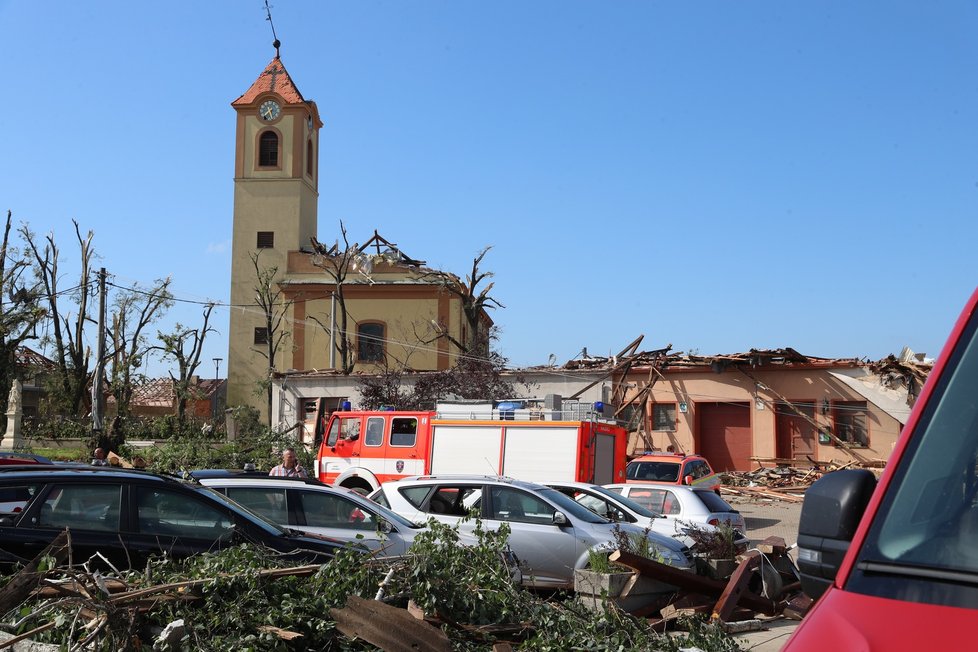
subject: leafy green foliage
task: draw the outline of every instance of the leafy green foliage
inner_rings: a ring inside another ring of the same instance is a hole
[[[143,571],[126,573],[122,578],[134,589],[197,580],[199,584],[175,592],[189,599],[159,599],[148,609],[139,612],[110,603],[94,585],[91,599],[64,599],[43,603],[35,598],[2,617],[5,623],[17,623],[13,630],[22,632],[52,620],[57,626],[35,639],[74,648],[88,633],[75,618],[80,606],[108,616],[107,625],[92,650],[132,649],[140,644],[150,648],[159,631],[174,620],[183,619],[187,630],[180,646],[184,650],[373,650],[371,645],[342,636],[330,615],[330,609],[343,609],[350,594],[373,600],[381,587],[386,602],[404,607],[410,599],[440,621],[455,650],[489,652],[496,641],[508,640],[521,649],[546,651],[581,650],[605,651],[644,650],[671,652],[694,646],[706,651],[732,652],[739,649],[734,640],[713,626],[700,621],[687,621],[688,633],[666,636],[654,633],[643,620],[614,609],[596,613],[572,599],[546,599],[518,587],[504,562],[508,530],[486,531],[477,520],[472,545],[460,545],[457,529],[432,521],[405,558],[369,559],[351,551],[343,552],[313,575],[270,578],[263,570],[288,567],[278,555],[246,544],[214,554],[203,554],[184,561],[156,560]],[[511,634],[496,636],[476,627],[481,624],[510,624]],[[276,634],[277,629],[302,635],[287,641]]]
[[[722,522],[713,529],[693,528],[687,529],[686,534],[695,541],[691,548],[694,553],[708,559],[734,559],[740,551],[736,543],[737,531],[726,522]]]

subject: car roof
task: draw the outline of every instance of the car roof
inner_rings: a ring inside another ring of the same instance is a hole
[[[29,460],[33,460],[34,462],[46,464],[53,464],[53,461],[46,457],[37,454],[24,452],[12,451],[0,451],[0,458],[7,459]]]
[[[260,482],[265,481],[276,481],[293,482],[314,485],[328,486],[316,479],[290,476],[271,476],[267,473],[234,469],[199,469],[186,472],[187,477],[200,481],[205,480],[251,480]]]
[[[653,451],[646,451],[646,452],[630,461],[630,462],[645,461],[669,461],[678,462],[687,459],[705,459],[700,455],[693,453],[689,454],[673,452]]]
[[[715,493],[712,488],[702,487],[691,487],[687,485],[681,485],[669,483],[657,482],[639,482],[637,483],[617,483],[601,485],[608,489],[631,488],[642,489],[646,490],[651,489],[663,489],[668,490],[694,493],[699,492],[706,492]]]
[[[411,476],[395,481],[399,483],[410,482],[460,482],[487,483],[505,484],[519,487],[531,490],[540,490],[548,488],[544,484],[533,482],[519,480],[505,476],[482,475],[472,474],[433,474],[429,475]]]
[[[0,466],[0,480],[9,479],[39,478],[45,480],[55,479],[104,478],[136,478],[152,482],[168,483],[185,485],[185,481],[175,476],[158,474],[143,470],[115,467],[86,465],[82,466],[70,466],[38,464],[31,465],[12,465]]]

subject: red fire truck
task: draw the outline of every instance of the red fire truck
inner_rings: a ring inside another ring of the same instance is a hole
[[[525,410],[511,403],[487,404],[456,409],[439,403],[437,411],[337,411],[330,416],[317,457],[317,476],[322,481],[368,493],[384,482],[410,476],[436,473],[504,475],[528,481],[567,480],[605,484],[624,481],[627,440],[627,430],[593,412],[568,421],[561,411]]]

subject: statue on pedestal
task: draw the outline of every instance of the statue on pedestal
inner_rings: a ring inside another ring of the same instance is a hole
[[[9,392],[6,414],[7,419],[6,428],[2,440],[0,440],[0,449],[11,450],[17,449],[23,447],[24,443],[21,437],[21,429],[23,412],[21,403],[22,391],[22,382],[18,379],[14,379],[11,384],[10,394]]]

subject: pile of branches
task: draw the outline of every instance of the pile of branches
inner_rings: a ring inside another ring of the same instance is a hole
[[[638,649],[674,652],[686,647],[723,651],[739,649],[733,639],[713,625],[692,618],[681,636],[658,635],[645,621],[612,608],[597,614],[566,595],[548,599],[519,587],[505,561],[508,529],[488,533],[476,522],[475,544],[461,546],[457,530],[431,521],[428,529],[417,538],[410,555],[396,558],[367,558],[351,549],[322,566],[290,566],[268,550],[246,545],[182,560],[158,559],[139,571],[106,570],[104,561],[96,557],[81,564],[65,564],[71,540],[66,536],[0,586],[0,629],[19,637],[55,644],[66,650],[305,650],[310,649],[371,650],[379,647],[367,642],[350,611],[379,614],[383,608],[423,614],[421,633],[386,612],[380,625],[400,647],[383,645],[383,649],[492,650],[497,644],[543,651],[573,649],[605,650]]]

